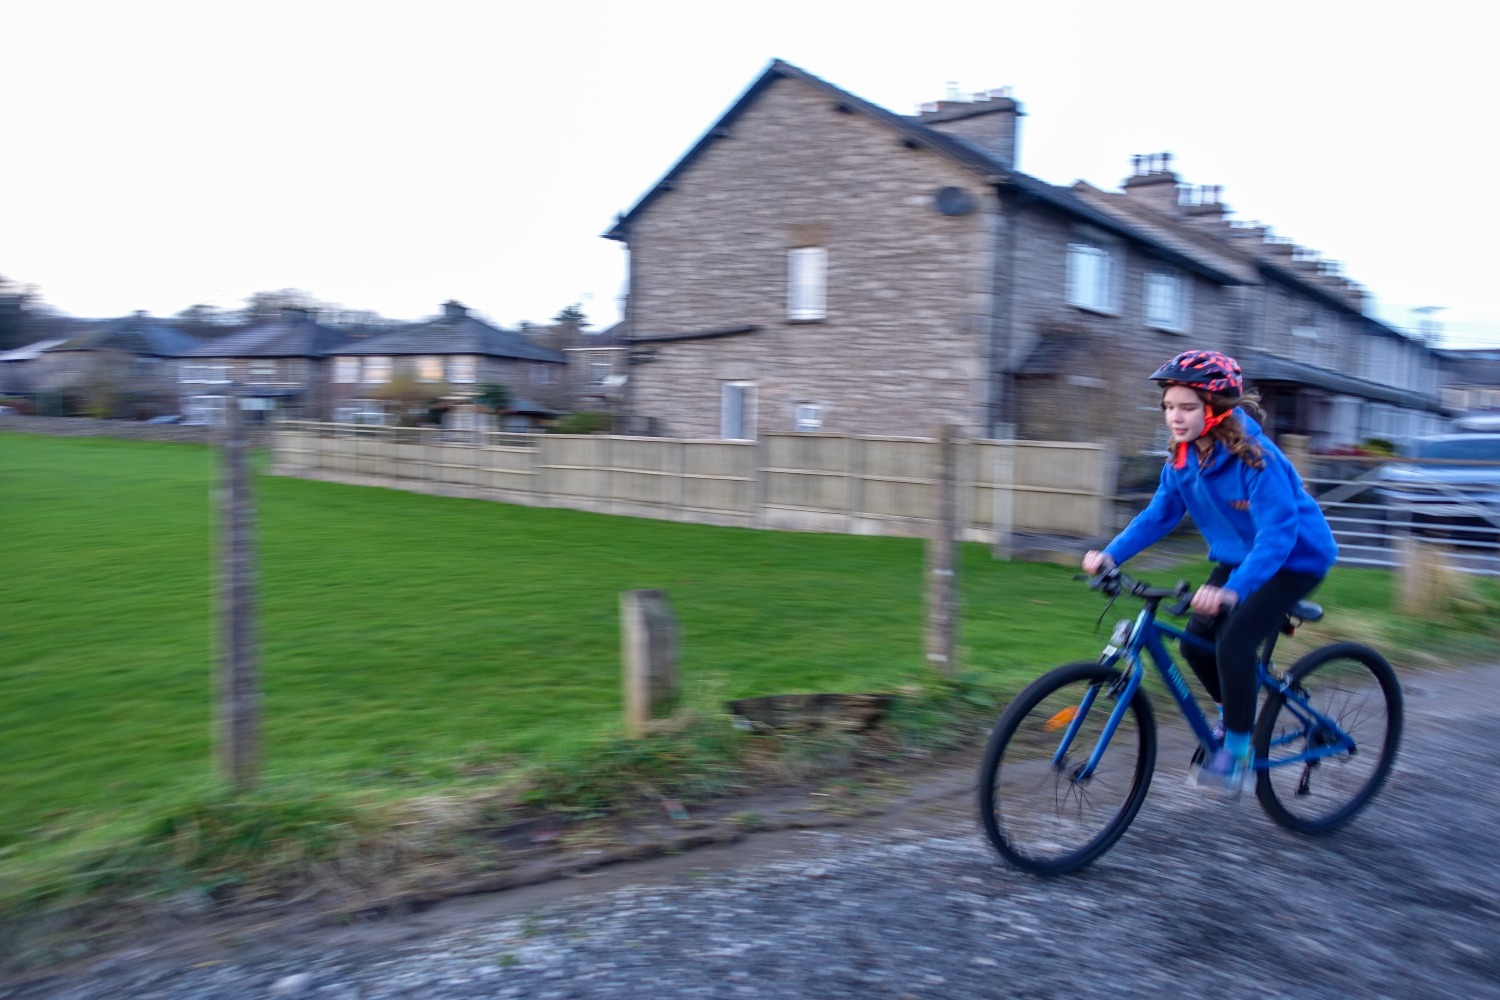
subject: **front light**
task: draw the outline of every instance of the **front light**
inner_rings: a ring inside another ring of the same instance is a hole
[[[1110,645],[1122,649],[1128,642],[1132,634],[1133,622],[1129,619],[1121,619],[1115,626],[1110,639]]]

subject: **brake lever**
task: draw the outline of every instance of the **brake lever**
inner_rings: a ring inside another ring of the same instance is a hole
[[[1177,601],[1167,609],[1167,613],[1174,616],[1184,616],[1190,612],[1193,593],[1193,587],[1186,581],[1179,580],[1178,589],[1179,596]]]

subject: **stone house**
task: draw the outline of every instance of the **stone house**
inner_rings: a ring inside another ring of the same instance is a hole
[[[185,355],[179,373],[182,413],[187,423],[218,424],[232,392],[246,398],[243,407],[264,417],[274,412],[295,419],[326,419],[328,404],[326,370],[328,354],[350,340],[348,332],[318,323],[312,311],[287,307],[276,318],[206,342]]]
[[[7,353],[0,361],[5,392],[34,397],[41,411],[80,408],[97,416],[130,418],[163,415],[176,411],[179,368],[201,341],[141,311],[128,316],[109,320],[71,320],[67,334]]]
[[[500,419],[506,430],[531,430],[571,408],[567,356],[517,332],[498,328],[471,315],[463,304],[449,300],[438,317],[362,341],[346,344],[330,354],[327,393],[333,419],[342,422],[393,422],[401,402],[393,397],[394,386],[403,379],[415,383],[415,395],[438,401],[449,425],[469,429],[488,427],[494,422],[473,403],[485,385],[500,384],[508,389],[510,400]]]
[[[1170,154],[1136,158],[1135,171],[1115,194],[1079,182],[1073,189],[1082,198],[1163,242],[1235,276],[1237,284],[1227,291],[1233,301],[1230,328],[1217,334],[1221,347],[1236,357],[1263,400],[1272,433],[1305,435],[1314,451],[1340,451],[1372,439],[1395,439],[1435,432],[1444,427],[1449,411],[1439,394],[1442,366],[1440,351],[1365,314],[1366,290],[1341,274],[1338,266],[1258,225],[1233,223],[1216,187],[1185,186],[1170,168]]]
[[[750,439],[763,432],[800,430],[881,435],[926,435],[946,423],[969,435],[1111,442],[1124,453],[1152,450],[1162,421],[1143,376],[1187,347],[1249,348],[1244,286],[1272,284],[1243,251],[1207,249],[1175,230],[1193,228],[1130,213],[1087,188],[1054,186],[1016,170],[1021,106],[1003,91],[925,106],[917,117],[896,115],[779,60],[774,62],[680,160],[604,235],[626,243],[631,257],[626,313],[630,366],[623,404],[633,430],[672,436]],[[1334,293],[1295,274],[1286,284],[1332,310]],[[1305,415],[1298,409],[1286,426],[1300,430]],[[1265,375],[1297,375],[1267,365]]]
[[[578,410],[605,413],[618,417],[628,373],[628,350],[625,324],[620,322],[595,333],[585,332],[562,350],[569,360],[569,374],[575,406]]]

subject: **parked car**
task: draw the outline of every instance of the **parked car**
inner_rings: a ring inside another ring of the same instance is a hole
[[[1378,467],[1367,477],[1379,501],[1390,509],[1395,520],[1409,520],[1421,533],[1461,540],[1492,540],[1500,527],[1500,434],[1463,433],[1428,436],[1409,440],[1401,446],[1398,460]]]

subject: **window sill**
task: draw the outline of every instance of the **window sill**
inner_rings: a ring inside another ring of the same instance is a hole
[[[787,323],[793,325],[802,325],[819,324],[827,322],[827,316],[822,316],[818,317],[787,317]]]
[[[1155,323],[1148,321],[1145,325],[1149,329],[1168,334],[1180,336],[1184,336],[1188,333],[1187,329],[1178,326],[1161,323]]]
[[[1106,307],[1098,307],[1071,302],[1067,304],[1081,312],[1113,318],[1118,318],[1121,314],[1118,310]]]

